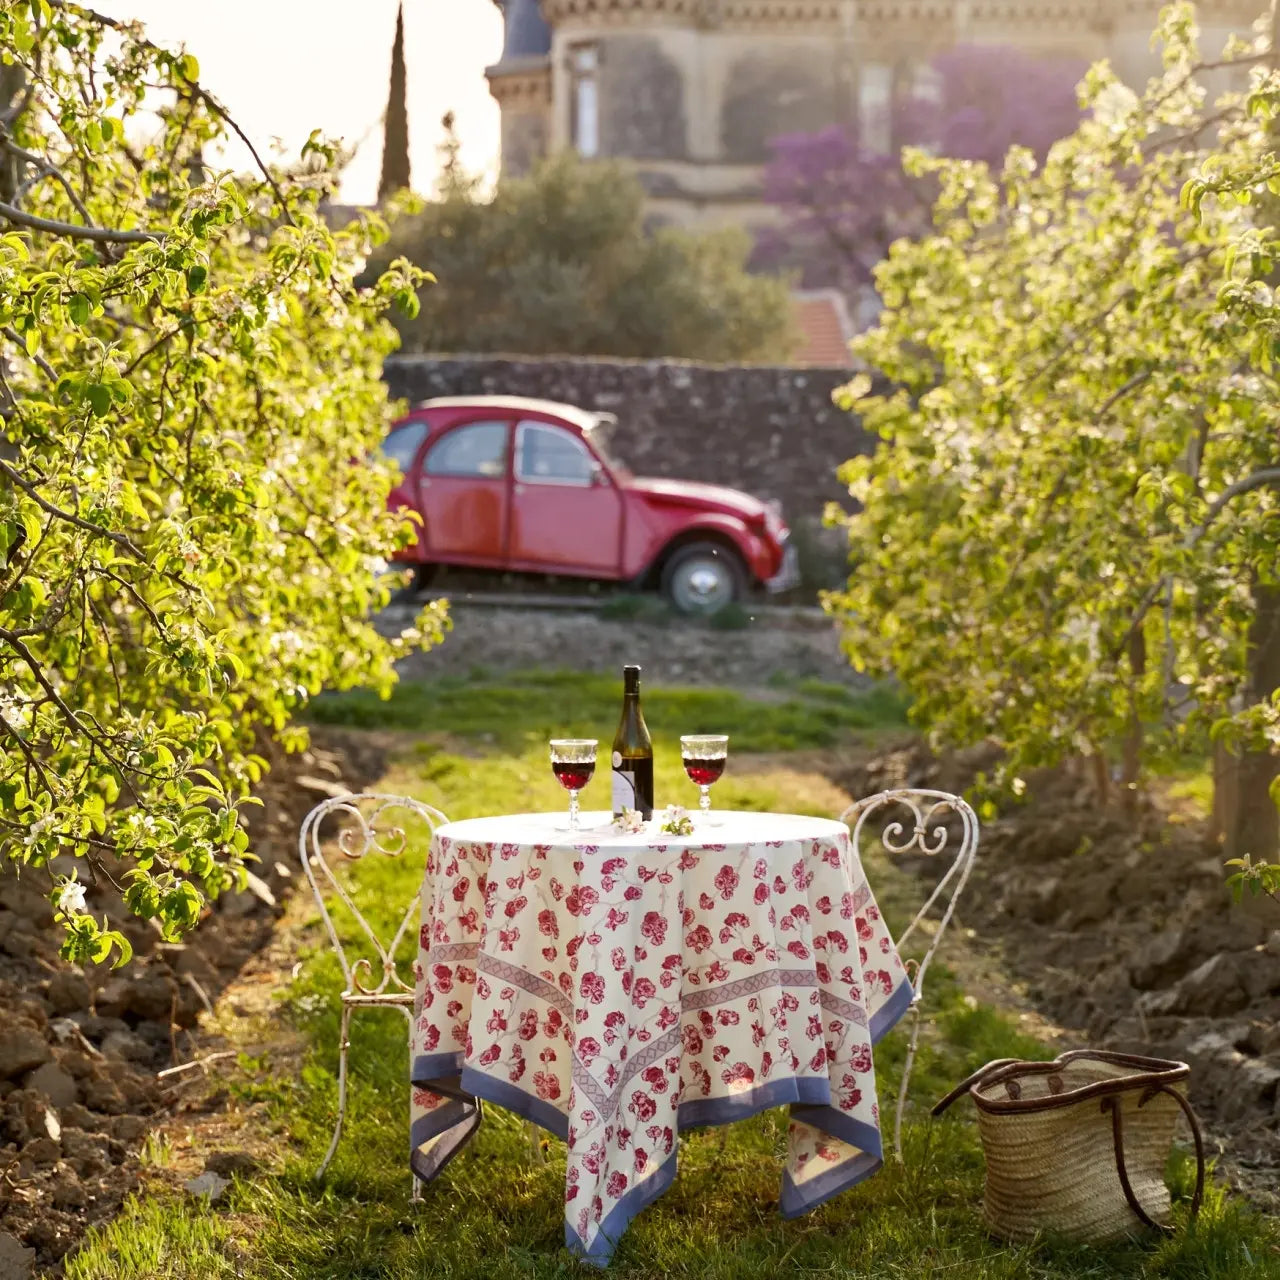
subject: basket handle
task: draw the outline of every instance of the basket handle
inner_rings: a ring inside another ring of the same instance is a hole
[[[1131,1186],[1125,1162],[1121,1095],[1113,1094],[1103,1098],[1101,1104],[1102,1112],[1111,1112],[1114,1154],[1118,1176],[1125,1198],[1131,1209],[1143,1224],[1154,1230],[1169,1234],[1173,1227],[1156,1223],[1141,1206]],[[1192,1222],[1197,1218],[1202,1203],[1205,1172],[1205,1160],[1202,1134],[1196,1117],[1188,1101],[1182,1093],[1166,1085],[1156,1084],[1148,1087],[1141,1095],[1138,1103],[1139,1109],[1159,1093],[1167,1094],[1178,1104],[1187,1119],[1196,1149],[1197,1175],[1190,1211]]]
[[[974,1086],[979,1083],[987,1076],[1002,1068],[1019,1063],[1022,1060],[1011,1058],[992,1060],[961,1082],[933,1107],[930,1114],[934,1117],[939,1116]]]

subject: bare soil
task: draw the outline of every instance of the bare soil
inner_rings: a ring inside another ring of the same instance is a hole
[[[1041,1014],[1066,1030],[1066,1047],[1095,1047],[1171,1058],[1191,1064],[1191,1099],[1206,1127],[1210,1148],[1231,1183],[1271,1209],[1280,1208],[1280,909],[1268,899],[1236,905],[1226,887],[1221,853],[1208,842],[1205,821],[1158,791],[1125,813],[1099,808],[1087,783],[1067,768],[1029,778],[1028,801],[983,826],[977,865],[958,912],[959,922]],[[896,746],[844,760],[833,779],[856,796],[898,786],[921,786],[962,793],[995,756],[982,749],[936,759],[918,739],[906,736]]]
[[[259,882],[255,890],[223,896],[186,945],[164,944],[155,930],[128,914],[112,886],[102,880],[89,892],[89,908],[125,932],[134,946],[136,961],[119,973],[97,967],[75,968],[59,960],[48,899],[49,879],[0,867],[0,1014],[6,1026],[0,1041],[0,1277],[25,1276],[34,1266],[59,1275],[61,1259],[90,1226],[109,1219],[138,1182],[140,1153],[152,1127],[188,1106],[187,1097],[199,1097],[199,1109],[224,1109],[227,1097],[190,1089],[206,1073],[199,1067],[171,1072],[211,1052],[195,1024],[245,972],[254,972],[297,877],[297,829],[306,811],[327,795],[359,788],[385,772],[385,741],[378,735],[316,730],[310,751],[278,759],[259,792],[264,805],[246,809]]]

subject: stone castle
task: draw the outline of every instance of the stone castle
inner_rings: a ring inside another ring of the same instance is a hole
[[[760,197],[760,178],[772,136],[882,118],[895,96],[926,78],[932,57],[956,44],[1001,44],[1095,60],[1107,56],[1121,76],[1136,83],[1159,65],[1149,42],[1162,0],[495,0],[504,11],[505,39],[501,60],[486,71],[491,90],[501,107],[502,172],[519,175],[546,152],[572,147],[584,155],[621,158],[633,165],[645,188],[654,220],[679,224],[755,223],[768,216]],[[1200,0],[1199,11],[1205,50],[1219,51],[1232,31],[1247,31],[1264,0]]]

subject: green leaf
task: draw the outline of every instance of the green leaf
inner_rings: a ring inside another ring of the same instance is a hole
[[[400,655],[439,636],[439,626],[386,639],[366,622],[381,600],[377,562],[395,550],[403,522],[387,514],[388,480],[381,469],[350,463],[375,449],[393,416],[380,370],[396,339],[384,315],[396,289],[415,292],[425,277],[406,260],[370,290],[358,287],[377,222],[332,232],[317,214],[316,195],[334,174],[335,150],[318,137],[308,150],[306,179],[282,178],[278,212],[263,216],[261,177],[218,171],[196,186],[186,168],[197,153],[218,155],[234,137],[216,110],[164,115],[158,136],[125,138],[125,126],[157,85],[179,86],[201,73],[195,57],[158,48],[127,23],[104,36],[101,20],[78,4],[0,3],[0,59],[37,69],[19,141],[35,155],[58,158],[93,221],[122,230],[160,228],[164,240],[105,244],[54,231],[0,228],[0,327],[16,334],[8,376],[13,388],[0,489],[0,602],[4,628],[25,633],[31,659],[0,673],[4,714],[42,762],[28,775],[17,749],[0,753],[0,810],[15,818],[8,852],[40,869],[53,857],[84,858],[106,843],[120,860],[127,908],[174,941],[198,925],[209,896],[240,878],[253,851],[237,810],[267,771],[258,743],[296,746],[306,734],[288,718],[313,692],[334,686],[388,690]],[[60,953],[75,963],[128,964],[129,941],[105,919],[59,912]],[[57,183],[46,179],[33,192],[73,222]],[[52,687],[58,700],[31,700]]]
[[[117,957],[112,965],[112,969],[118,969],[126,965],[132,960],[134,952],[131,943],[125,934],[115,931],[106,935],[118,951]]]
[[[84,393],[90,404],[94,416],[99,417],[105,416],[109,412],[112,402],[112,396],[110,388],[104,384],[95,382],[87,385],[84,389]]]

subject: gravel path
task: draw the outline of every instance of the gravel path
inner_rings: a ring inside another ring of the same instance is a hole
[[[663,617],[618,619],[589,610],[539,609],[516,606],[479,606],[456,600],[451,607],[453,629],[441,647],[407,659],[400,668],[405,679],[534,668],[610,672],[631,661],[644,667],[646,679],[666,684],[723,685],[756,690],[804,679],[817,679],[856,687],[866,684],[840,652],[838,632],[829,620],[810,611],[763,609],[746,614],[750,621],[741,629],[719,630],[701,622]],[[401,625],[412,616],[412,605],[394,605],[383,614],[387,625]]]

